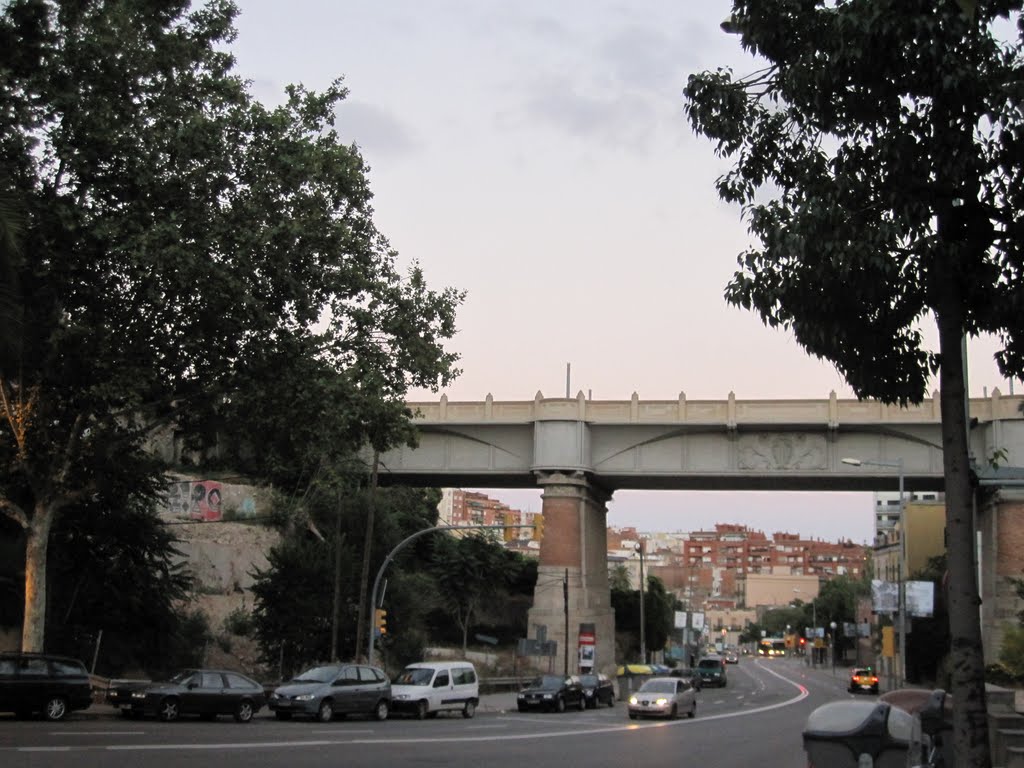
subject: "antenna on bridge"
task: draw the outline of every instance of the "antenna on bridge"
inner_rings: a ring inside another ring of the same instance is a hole
[[[566,399],[570,399],[570,377],[571,363],[567,362],[566,367],[566,393],[565,395]]]

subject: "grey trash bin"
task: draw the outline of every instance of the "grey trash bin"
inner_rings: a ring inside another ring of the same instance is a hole
[[[882,702],[841,700],[820,706],[809,715],[803,733],[803,744],[808,757],[808,768],[905,768],[913,729],[913,715]]]

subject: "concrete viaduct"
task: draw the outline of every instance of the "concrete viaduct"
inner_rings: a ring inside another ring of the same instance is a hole
[[[614,623],[607,576],[606,547],[606,503],[618,489],[713,490],[896,491],[900,472],[895,466],[845,465],[844,457],[903,465],[905,491],[943,491],[940,402],[937,393],[920,405],[903,408],[875,402],[830,398],[818,400],[739,400],[731,393],[726,400],[653,400],[593,401],[580,394],[575,398],[544,398],[539,391],[533,401],[450,402],[444,395],[436,402],[409,402],[419,434],[419,445],[392,450],[380,456],[381,483],[444,487],[541,488],[545,531],[540,550],[538,582],[529,624],[548,626],[548,636],[561,638],[566,622],[563,582],[568,574],[568,622],[573,638],[580,623],[595,624],[598,666],[607,672],[614,663]],[[990,397],[969,400],[970,446],[978,467],[1001,452],[1004,467],[1024,467],[1024,396],[1003,396],[996,389]],[[1020,480],[1008,480],[978,517],[982,556],[982,596],[996,591],[999,532],[1011,515],[1024,515]]]

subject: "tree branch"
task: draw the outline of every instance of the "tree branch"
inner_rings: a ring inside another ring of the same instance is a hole
[[[24,529],[28,529],[29,525],[28,517],[22,508],[2,495],[0,497],[0,511],[5,516],[17,523]]]

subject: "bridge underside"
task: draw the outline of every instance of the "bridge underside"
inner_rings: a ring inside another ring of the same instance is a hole
[[[531,637],[539,631],[559,644],[557,667],[571,673],[577,670],[576,648],[582,624],[594,631],[597,669],[614,675],[614,623],[608,587],[606,548],[606,504],[615,490],[792,491],[939,491],[944,490],[941,424],[937,396],[917,407],[902,409],[865,401],[736,401],[666,401],[592,402],[585,399],[543,400],[539,394],[534,402],[480,403],[411,404],[420,434],[417,448],[398,448],[380,456],[380,483],[442,487],[541,488],[545,525],[533,607],[530,612]],[[980,467],[997,455],[1005,466],[1024,466],[1024,397],[1001,398],[996,391],[991,399],[971,402],[970,448]],[[846,458],[861,459],[860,465],[851,465]]]

